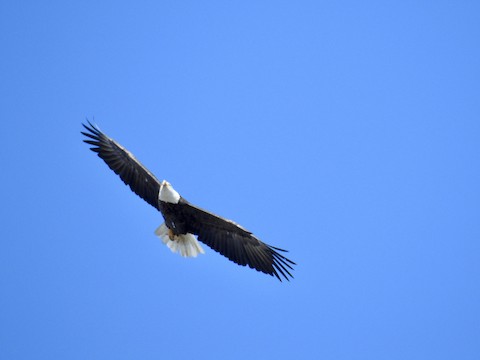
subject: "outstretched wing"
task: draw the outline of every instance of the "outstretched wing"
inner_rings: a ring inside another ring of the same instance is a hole
[[[99,157],[121,178],[123,182],[131,188],[131,190],[155,208],[159,210],[158,201],[158,196],[160,187],[160,183],[156,177],[146,168],[127,150],[118,143],[99,130],[96,126],[88,122],[88,125],[82,124],[88,132],[81,133],[90,139],[85,139],[84,142],[93,145],[90,149],[98,154]]]
[[[182,198],[179,204],[179,210],[186,221],[187,231],[196,235],[199,240],[237,264],[244,266],[248,265],[249,267],[270,275],[275,276],[281,281],[280,275],[289,281],[289,276],[293,278],[289,270],[293,270],[292,265],[297,265],[279,252],[287,252],[285,250],[270,246],[257,239],[252,233],[232,221],[222,218],[197,207],[191,204]]]

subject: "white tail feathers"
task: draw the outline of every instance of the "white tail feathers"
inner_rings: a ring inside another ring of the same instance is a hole
[[[173,240],[171,239],[168,227],[163,222],[155,231],[155,233],[168,248],[174,253],[178,252],[184,257],[196,257],[199,253],[204,254],[204,250],[203,249],[197,240],[194,235],[189,233],[181,235],[174,235]]]

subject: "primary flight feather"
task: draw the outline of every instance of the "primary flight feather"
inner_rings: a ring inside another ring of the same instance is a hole
[[[156,229],[155,233],[173,252],[177,252],[186,257],[195,257],[200,253],[205,253],[198,241],[200,241],[239,265],[246,266],[276,277],[281,281],[282,277],[288,280],[292,276],[290,271],[295,263],[280,253],[287,251],[266,244],[259,240],[249,231],[232,221],[220,217],[193,205],[180,196],[166,180],[160,181],[127,150],[114,140],[102,132],[88,121],[88,125],[82,124],[87,131],[81,133],[88,138],[83,141],[93,146],[89,148],[96,153],[121,179],[136,194],[162,213],[165,222]]]

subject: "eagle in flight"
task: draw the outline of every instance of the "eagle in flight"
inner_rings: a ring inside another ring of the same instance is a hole
[[[160,181],[127,150],[88,121],[88,125],[82,124],[87,131],[82,133],[86,138],[84,142],[93,146],[89,148],[98,155],[121,179],[136,194],[159,211],[160,211],[165,221],[156,229],[155,233],[172,252],[177,252],[186,257],[195,257],[200,253],[205,253],[198,240],[238,265],[247,266],[272,276],[276,276],[279,280],[293,278],[290,271],[295,263],[281,254],[285,250],[268,245],[258,239],[249,231],[232,221],[218,216],[202,209],[188,202],[165,180]]]

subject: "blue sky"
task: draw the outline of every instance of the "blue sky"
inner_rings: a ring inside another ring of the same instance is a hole
[[[0,86],[2,150],[0,285],[0,358],[5,359],[383,359],[477,359],[480,352],[480,75],[480,6],[474,1],[377,2],[337,1],[242,1],[38,2],[3,2],[0,6],[1,81]],[[88,118],[135,154],[159,179],[167,179],[187,200],[241,224],[269,244],[291,250],[289,256],[298,263],[292,281],[286,283],[231,263],[211,250],[191,261],[171,253],[152,233],[162,221],[160,214],[134,195],[81,141],[81,122]]]

